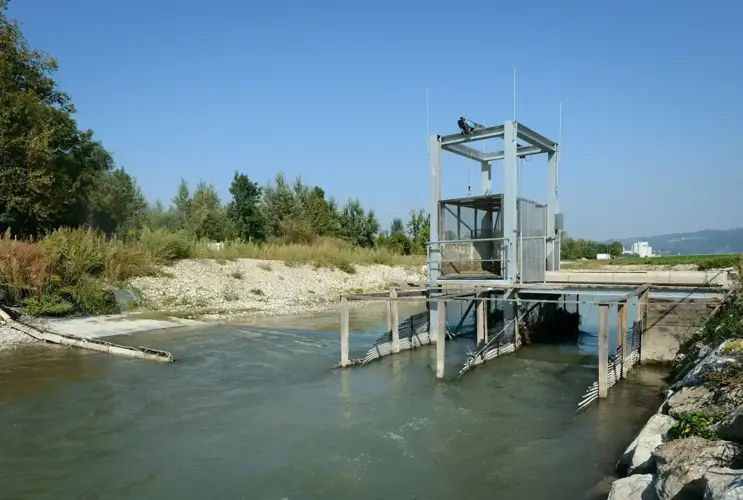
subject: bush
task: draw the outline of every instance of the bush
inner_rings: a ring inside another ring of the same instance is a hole
[[[691,412],[682,414],[675,424],[668,430],[668,441],[678,439],[682,439],[694,436],[710,440],[716,440],[720,437],[710,428],[716,423],[720,421],[723,417],[715,415],[708,415],[702,412]]]
[[[37,244],[12,240],[8,233],[0,236],[0,285],[6,293],[6,300],[12,304],[19,303],[24,297],[41,295],[45,283],[48,279],[51,263],[48,257]]]
[[[46,236],[40,243],[42,249],[51,259],[54,274],[60,277],[64,284],[73,284],[86,276],[102,274],[104,267],[104,251],[105,239],[92,230],[62,228]]]
[[[345,260],[342,260],[336,263],[336,267],[340,270],[348,274],[355,274],[356,270],[355,266],[351,263]]]
[[[176,260],[190,257],[194,255],[195,251],[194,249],[195,241],[192,235],[185,231],[176,231],[174,232],[162,229],[151,230],[145,227],[140,238],[140,243],[151,258],[153,263],[161,265],[171,263]]]
[[[120,312],[119,308],[112,290],[101,281],[90,277],[85,277],[73,286],[61,292],[62,297],[69,296],[76,305],[86,314],[94,315],[115,314]]]
[[[39,298],[31,297],[25,303],[29,315],[36,316],[66,316],[71,314],[75,311],[75,307],[71,302],[67,301],[56,295],[50,295],[44,294]]]

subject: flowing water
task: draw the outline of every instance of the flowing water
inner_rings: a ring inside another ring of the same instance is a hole
[[[43,345],[0,355],[0,498],[19,499],[136,499],[191,498],[310,499],[578,499],[603,498],[616,459],[660,402],[661,373],[644,367],[610,391],[610,397],[580,414],[574,413],[581,394],[596,378],[596,359],[585,341],[577,346],[530,346],[471,371],[460,379],[439,383],[434,379],[435,347],[426,347],[348,370],[329,370],[339,359],[337,314],[323,314],[305,318],[263,320],[253,325],[214,325],[201,328],[153,332],[114,340],[171,350],[180,362],[172,366]],[[353,310],[351,356],[360,357],[384,328],[384,308],[369,306]],[[462,339],[447,344],[447,374],[456,375],[471,343]]]

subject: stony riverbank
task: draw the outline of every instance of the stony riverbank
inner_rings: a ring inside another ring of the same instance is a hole
[[[209,320],[231,320],[263,316],[294,315],[313,313],[337,307],[340,294],[381,290],[392,286],[425,281],[424,266],[413,268],[385,265],[355,266],[350,273],[338,269],[316,268],[312,265],[248,259],[238,259],[233,261],[203,260],[183,260],[163,269],[162,276],[137,278],[131,285],[141,293],[143,308],[177,316]]]
[[[682,349],[673,366],[672,379],[664,402],[627,449],[617,464],[617,472],[625,477],[613,482],[609,500],[683,500],[687,499],[722,500],[743,499],[743,341],[735,340],[697,342]]]
[[[301,315],[337,308],[340,294],[383,290],[392,286],[425,280],[424,268],[380,265],[356,266],[346,271],[290,262],[238,259],[233,261],[221,260],[183,260],[161,269],[159,276],[138,278],[131,281],[130,286],[140,300],[139,308],[146,311],[142,317],[167,317],[196,319],[208,321],[229,321],[266,316]],[[0,351],[35,341],[0,324]]]

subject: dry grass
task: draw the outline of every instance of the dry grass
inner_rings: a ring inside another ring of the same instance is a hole
[[[425,256],[419,255],[406,256],[393,253],[386,249],[369,249],[352,247],[344,242],[340,243],[336,240],[330,239],[323,239],[314,245],[302,244],[261,244],[241,242],[225,242],[222,249],[216,250],[205,243],[196,243],[194,257],[201,258],[219,258],[231,260],[238,258],[245,258],[263,260],[272,260],[299,263],[306,263],[321,267],[349,269],[351,264],[362,265],[379,264],[408,266],[425,264]]]
[[[13,240],[9,234],[0,235],[0,284],[4,288],[9,302],[16,303],[28,296],[40,296],[43,290],[44,285],[50,277],[51,259],[37,244]]]

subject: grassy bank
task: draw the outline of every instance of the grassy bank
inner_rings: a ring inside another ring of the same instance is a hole
[[[698,270],[721,269],[721,268],[738,267],[741,262],[741,254],[711,254],[709,255],[692,255],[664,256],[644,258],[617,258],[609,260],[585,260],[573,262],[564,265],[563,267],[567,269],[596,269],[608,265],[616,266],[627,265],[665,266],[669,267],[679,265],[696,265]]]
[[[153,275],[162,272],[162,267],[183,258],[232,260],[240,258],[260,259],[312,264],[317,267],[336,268],[354,274],[356,265],[380,264],[409,266],[422,265],[425,261],[425,256],[402,256],[385,249],[370,249],[356,248],[341,240],[323,239],[312,245],[257,244],[238,241],[226,242],[218,246],[195,238],[185,231],[144,230],[140,238],[126,241],[108,238],[93,231],[81,229],[61,229],[38,241],[18,241],[9,234],[0,236],[0,285],[5,295],[5,302],[11,305],[25,305],[30,314],[59,316],[73,314],[105,314],[118,311],[112,291],[135,277]]]

